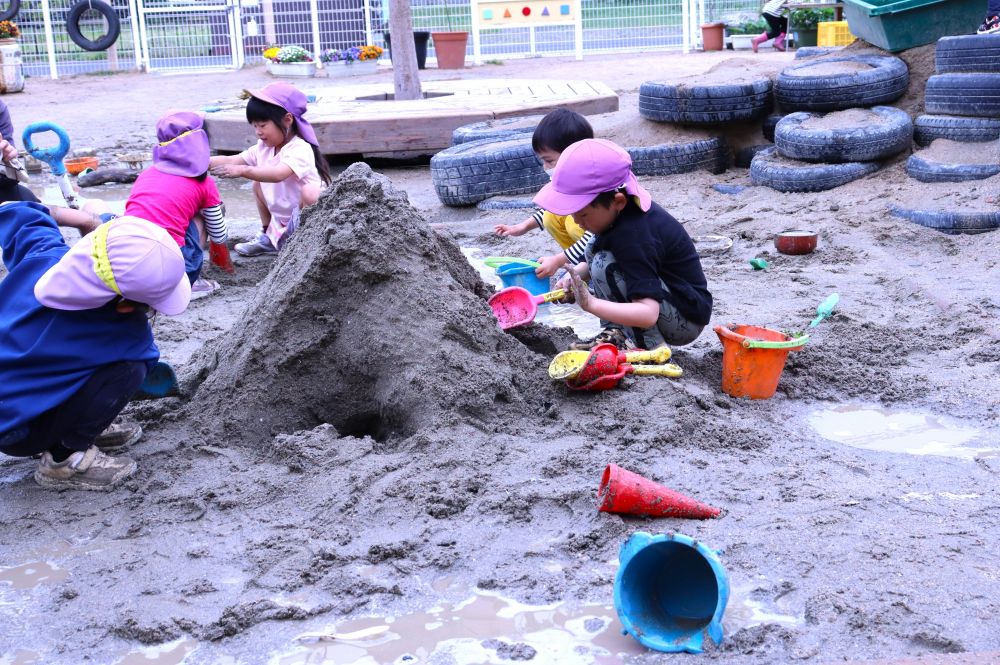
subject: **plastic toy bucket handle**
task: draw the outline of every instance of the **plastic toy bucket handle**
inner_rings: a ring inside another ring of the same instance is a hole
[[[747,338],[743,340],[742,344],[744,348],[753,349],[751,348],[774,349],[789,349],[799,347],[805,344],[809,340],[809,335],[803,335],[797,338],[784,341],[775,341],[755,340]]]
[[[37,122],[31,124],[23,130],[22,139],[26,150],[34,157],[49,164],[54,176],[60,176],[66,173],[63,163],[63,159],[67,154],[70,148],[70,141],[67,133],[59,126],[50,122]],[[32,141],[32,135],[51,131],[55,133],[59,140],[59,146],[50,148],[37,148]]]

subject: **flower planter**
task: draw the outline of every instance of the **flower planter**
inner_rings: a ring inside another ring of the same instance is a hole
[[[801,47],[812,47],[817,46],[818,38],[818,28],[814,27],[810,28],[791,27],[790,25],[789,31],[794,33],[795,37],[795,44],[796,48]]]
[[[377,69],[377,60],[364,60],[366,61],[342,62],[330,62],[324,64],[324,68],[329,78],[339,78],[372,74],[376,73]]]
[[[316,62],[303,62],[281,63],[271,61],[267,61],[267,69],[273,76],[282,77],[313,77],[316,73]]]
[[[468,38],[468,32],[436,32],[431,34],[439,69],[463,69],[465,65],[465,60]]]
[[[0,39],[0,94],[10,93],[23,91],[25,83],[23,75],[21,51],[18,41],[12,38]]]
[[[732,35],[730,38],[734,50],[748,50],[752,49],[752,42],[756,35]]]

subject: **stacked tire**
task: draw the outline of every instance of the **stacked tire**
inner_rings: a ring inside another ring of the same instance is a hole
[[[918,116],[915,122],[914,141],[928,150],[914,153],[907,162],[907,172],[912,178],[924,182],[958,182],[984,179],[1000,173],[1000,34],[943,37],[937,43],[935,53],[936,74],[929,78],[925,90],[925,115]],[[976,234],[1000,228],[1000,210],[933,210],[895,205],[889,209],[893,215],[948,234]],[[958,157],[954,150],[959,147],[950,142],[979,144],[970,154]]]
[[[775,99],[782,108],[793,112],[778,118],[773,130],[774,147],[758,152],[750,163],[751,182],[785,192],[807,192],[831,189],[877,171],[884,160],[911,147],[913,127],[909,115],[899,109],[879,105],[893,101],[905,94],[909,81],[908,69],[903,61],[893,56],[865,55],[832,55],[796,63],[782,71],[775,83]],[[868,109],[863,113],[837,113],[851,109]],[[765,133],[775,118],[771,116],[765,122]],[[838,71],[829,71],[837,63],[844,63]]]

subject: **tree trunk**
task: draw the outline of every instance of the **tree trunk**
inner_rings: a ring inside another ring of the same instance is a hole
[[[390,33],[392,37],[392,62],[394,78],[395,100],[410,100],[423,98],[419,77],[413,33],[412,15],[409,0],[390,0]]]

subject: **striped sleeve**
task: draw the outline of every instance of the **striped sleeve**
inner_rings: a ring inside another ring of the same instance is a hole
[[[765,3],[762,9],[762,13],[766,13],[775,16],[780,16],[787,0],[770,0]]]
[[[581,263],[585,258],[585,252],[588,245],[594,237],[594,234],[588,231],[574,244],[564,250],[564,254],[569,262],[574,265]]]
[[[201,210],[200,213],[204,220],[207,233],[212,242],[219,243],[225,243],[228,239],[228,226],[224,218],[222,204],[218,204]]]
[[[545,230],[543,222],[544,210],[540,208],[537,208],[531,216],[531,217],[536,223],[540,230]]]

